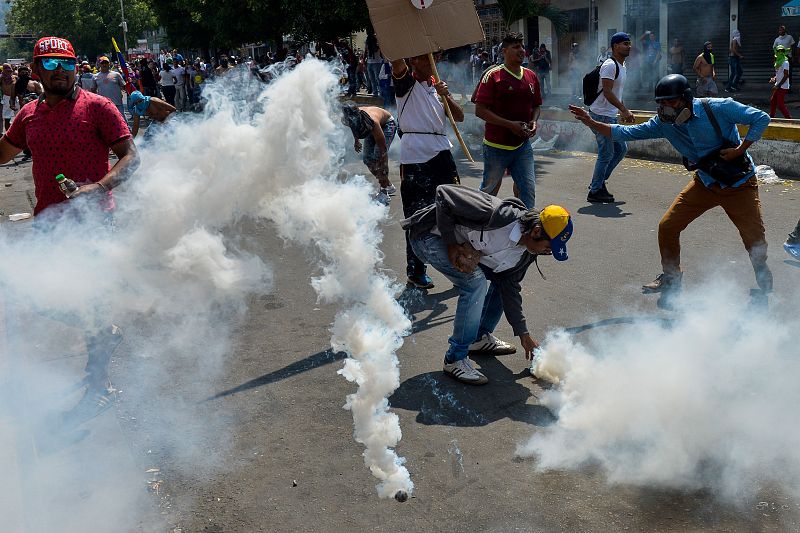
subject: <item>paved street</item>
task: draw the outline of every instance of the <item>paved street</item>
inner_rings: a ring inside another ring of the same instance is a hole
[[[442,356],[451,330],[456,294],[448,280],[431,270],[436,287],[427,293],[406,290],[400,297],[414,317],[414,329],[399,352],[402,384],[389,401],[399,417],[404,436],[396,451],[405,458],[416,490],[407,503],[377,499],[374,479],[363,465],[362,446],[352,439],[352,414],[341,407],[354,386],[337,374],[343,356],[329,350],[330,326],[337,309],[317,302],[308,277],[317,273],[304,250],[285,246],[268,224],[246,221],[228,231],[244,234],[247,248],[272,262],[275,278],[275,294],[250,300],[247,314],[234,325],[228,359],[198,376],[204,348],[168,361],[144,357],[139,339],[148,335],[148,316],[126,325],[126,338],[112,362],[112,379],[120,392],[118,404],[90,424],[81,438],[50,453],[37,446],[28,429],[8,414],[0,419],[13,437],[18,455],[4,458],[14,497],[27,502],[17,519],[17,530],[134,531],[213,532],[293,531],[788,531],[800,528],[800,503],[770,488],[740,507],[722,504],[708,491],[683,492],[608,485],[597,468],[537,473],[534,460],[515,457],[515,447],[555,420],[538,399],[547,384],[530,376],[523,355],[476,359],[491,382],[482,388],[463,385],[441,375]],[[568,263],[540,260],[546,280],[530,269],[523,285],[524,307],[532,335],[541,341],[551,328],[584,328],[583,339],[611,328],[631,328],[632,324],[602,325],[606,319],[670,315],[638,289],[660,272],[655,229],[660,217],[689,177],[680,166],[625,159],[608,184],[619,203],[595,206],[584,202],[595,156],[581,153],[537,155],[537,207],[559,202],[573,212],[575,228]],[[754,281],[751,266],[733,225],[718,208],[695,222],[683,233],[684,288],[689,291],[705,278],[723,275],[737,282],[743,309]],[[771,311],[777,317],[796,312],[798,262],[789,260],[780,246],[800,215],[800,185],[791,183],[760,188],[776,292]],[[29,211],[30,165],[0,168],[0,206],[3,231],[30,222],[8,222],[10,212]],[[404,239],[397,223],[402,217],[399,193],[391,204],[392,221],[384,227],[384,265],[404,281]],[[78,375],[82,367],[73,345],[57,347],[62,367]],[[62,502],[63,509],[43,518],[38,501],[25,499],[36,492]],[[460,162],[463,184],[478,187],[482,165]],[[69,462],[90,456],[98,470],[70,473]],[[25,319],[6,308],[6,328]],[[502,320],[497,335],[512,342],[511,328]],[[6,351],[0,368],[15,368],[14,356]],[[37,351],[43,359],[56,358],[44,347]],[[350,162],[347,169],[363,172],[358,162]],[[501,193],[512,194],[508,177]],[[59,473],[48,479],[46,467]]]

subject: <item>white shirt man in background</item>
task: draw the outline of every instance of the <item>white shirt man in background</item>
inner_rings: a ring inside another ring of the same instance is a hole
[[[631,50],[631,40],[629,35],[623,32],[618,32],[612,36],[610,43],[611,57],[603,62],[600,69],[600,80],[597,99],[590,105],[590,115],[596,121],[611,124],[618,124],[617,115],[619,114],[622,123],[632,123],[634,119],[633,115],[623,104],[623,90],[626,79],[627,71],[624,63]],[[610,203],[616,201],[606,188],[606,181],[627,152],[627,146],[625,142],[613,140],[597,133],[598,153],[587,201],[594,203]]]

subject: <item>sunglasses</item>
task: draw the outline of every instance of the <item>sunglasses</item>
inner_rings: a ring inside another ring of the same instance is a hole
[[[45,70],[50,71],[55,71],[60,65],[64,71],[74,71],[76,67],[76,59],[50,58],[42,58],[42,65]]]

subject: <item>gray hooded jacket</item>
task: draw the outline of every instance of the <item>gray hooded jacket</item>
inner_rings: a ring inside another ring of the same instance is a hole
[[[410,217],[401,222],[403,229],[409,231],[409,239],[418,238],[437,227],[445,244],[459,244],[466,241],[457,231],[456,226],[463,226],[472,230],[485,231],[499,229],[519,219],[528,211],[523,202],[515,198],[501,199],[471,188],[455,185],[439,185],[436,191],[435,203],[417,211]],[[505,315],[512,328],[516,337],[528,332],[522,308],[521,283],[528,268],[535,260],[535,255],[525,251],[517,264],[510,269],[497,273],[480,265],[484,274],[500,290]]]

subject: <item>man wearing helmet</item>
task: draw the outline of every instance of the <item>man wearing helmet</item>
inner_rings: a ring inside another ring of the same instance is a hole
[[[680,74],[671,74],[661,79],[655,87],[655,99],[659,106],[657,115],[645,123],[637,125],[610,125],[595,121],[582,107],[570,106],[570,110],[577,119],[595,131],[618,141],[666,138],[681,155],[688,168],[696,171],[692,179],[676,198],[659,223],[658,239],[663,271],[654,281],[643,286],[644,293],[662,292],[666,295],[680,290],[682,274],[680,264],[680,233],[694,220],[708,210],[720,205],[738,229],[753,266],[760,291],[753,293],[761,302],[772,289],[772,274],[767,265],[767,246],[753,161],[746,149],[759,139],[769,124],[770,118],[765,112],[729,99],[694,99],[687,79]],[[739,136],[737,124],[749,125],[749,129],[744,139]]]

